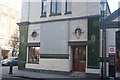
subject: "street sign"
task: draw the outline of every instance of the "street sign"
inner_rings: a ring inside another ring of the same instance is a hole
[[[116,53],[116,47],[112,46],[110,46],[109,49],[109,53]]]
[[[115,64],[116,52],[116,47],[114,46],[109,46],[109,78],[114,80],[115,78]]]

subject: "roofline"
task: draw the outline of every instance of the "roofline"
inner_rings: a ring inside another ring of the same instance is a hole
[[[120,13],[120,8],[117,9],[117,10],[112,13],[112,14],[105,18],[102,22],[106,22],[107,23],[111,22],[119,16],[120,16],[119,11]]]
[[[111,15],[111,11],[109,5],[107,0],[107,2],[108,10]]]

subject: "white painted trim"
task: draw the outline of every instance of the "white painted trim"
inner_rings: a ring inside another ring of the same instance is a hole
[[[70,70],[72,70],[73,60],[73,54],[71,50],[71,46],[67,46],[69,47],[69,66]]]
[[[70,66],[71,70],[73,70],[73,50],[70,45],[69,50],[70,58],[69,56],[70,60],[70,63],[71,61]],[[85,72],[87,71],[87,58],[88,46],[86,44],[86,61]]]
[[[86,44],[86,62],[85,73],[87,70],[87,64],[88,60],[87,62],[88,58],[87,55],[88,57],[87,51],[88,53],[88,46]]]
[[[27,47],[27,54],[26,59],[26,63],[28,63],[28,45]]]
[[[100,74],[100,69],[86,69],[86,73],[89,73]]]

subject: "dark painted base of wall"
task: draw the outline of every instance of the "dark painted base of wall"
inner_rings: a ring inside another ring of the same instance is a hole
[[[25,64],[18,64],[18,69],[21,70],[25,70]]]

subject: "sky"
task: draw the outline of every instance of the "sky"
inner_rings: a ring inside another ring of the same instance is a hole
[[[106,0],[108,1],[111,12],[113,12],[118,9],[118,3],[120,0]],[[22,0],[1,0],[4,1],[14,6],[20,10],[21,10],[21,4]]]
[[[113,12],[118,9],[118,4],[120,0],[106,0],[108,1],[111,12]]]

